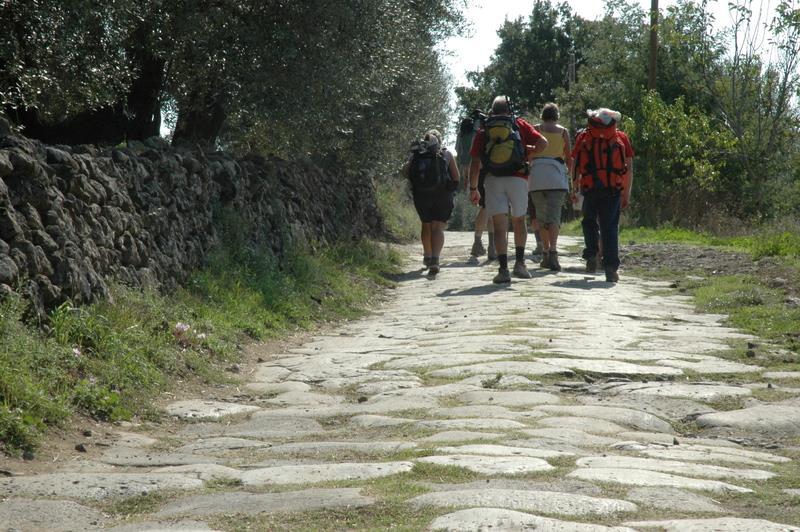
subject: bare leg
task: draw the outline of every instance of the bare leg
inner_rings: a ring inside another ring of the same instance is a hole
[[[527,239],[527,229],[525,221],[525,215],[520,217],[512,217],[512,222],[514,233],[514,239],[515,247],[525,247]]]
[[[430,256],[439,258],[444,244],[444,232],[446,224],[442,222],[435,221],[430,224],[431,231],[430,238],[431,253]]]
[[[557,244],[560,228],[559,224],[551,224],[548,229],[549,249],[555,251],[557,250]]]
[[[432,256],[432,246],[431,242],[432,224],[430,223],[422,223],[421,234],[421,240],[423,248],[424,257],[428,257]]]
[[[508,218],[507,214],[497,214],[492,217],[493,223],[495,249],[498,255],[507,254],[507,242],[508,222]]]
[[[480,239],[484,230],[486,229],[487,217],[486,208],[480,208],[475,220],[475,238]]]
[[[550,229],[552,226],[548,227],[540,226],[539,234],[540,236],[543,253],[547,253],[553,248],[550,236]]]

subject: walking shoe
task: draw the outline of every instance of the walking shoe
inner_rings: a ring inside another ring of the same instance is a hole
[[[616,270],[608,269],[605,270],[606,282],[617,283],[619,280],[619,276]]]
[[[560,264],[558,260],[558,255],[557,251],[551,250],[548,255],[549,259],[549,269],[553,271],[561,271],[562,269]]]
[[[486,254],[486,250],[480,240],[476,240],[473,244],[470,255],[474,257],[478,257],[482,256]]]
[[[437,264],[433,264],[429,266],[428,275],[431,276],[435,276],[439,273],[440,269],[439,265]]]
[[[497,284],[510,283],[511,279],[509,270],[506,268],[501,268],[498,273],[493,279],[493,283]]]
[[[590,273],[594,274],[597,270],[597,266],[598,262],[597,257],[592,257],[587,259],[586,260],[586,267],[585,269],[586,273]]]
[[[550,267],[550,261],[549,252],[543,252],[542,255],[542,259],[539,265],[541,268],[545,269],[549,269]]]
[[[526,267],[524,261],[518,261],[514,263],[513,271],[513,275],[518,278],[525,279],[529,279],[532,277],[530,273]]]

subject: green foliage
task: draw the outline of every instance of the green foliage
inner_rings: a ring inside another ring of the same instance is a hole
[[[653,91],[642,98],[640,123],[634,132],[633,139],[640,153],[648,156],[647,167],[640,165],[634,181],[634,208],[641,222],[653,224],[665,220],[702,223],[703,217],[716,204],[736,200],[735,194],[741,187],[735,186],[723,177],[728,155],[737,143],[729,132],[715,127],[710,118],[697,108],[686,109],[683,98],[679,97],[673,104],[667,104]]]
[[[0,303],[0,447],[7,453],[34,448],[46,427],[59,424],[76,412],[102,420],[112,421],[150,413],[154,396],[176,380],[200,379],[206,382],[219,382],[224,378],[221,367],[238,356],[238,346],[249,339],[268,338],[321,320],[357,316],[369,302],[375,286],[387,283],[381,273],[395,271],[399,255],[384,246],[363,242],[337,245],[314,253],[292,251],[285,262],[277,263],[270,255],[244,247],[232,237],[228,247],[215,254],[208,268],[197,273],[188,287],[166,295],[120,287],[112,288],[112,300],[80,308],[63,305],[51,314],[49,335],[22,322],[23,306],[20,300],[8,297]]]
[[[376,189],[378,205],[385,225],[390,235],[402,242],[409,242],[414,240],[419,236],[420,222],[413,205],[407,180],[403,179],[396,179],[376,182]]]

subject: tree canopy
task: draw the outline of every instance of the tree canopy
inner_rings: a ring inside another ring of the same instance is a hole
[[[438,42],[462,28],[461,0],[175,0],[167,3],[160,0],[7,0],[0,4],[0,25],[11,30],[0,35],[0,100],[7,116],[28,134],[46,141],[68,143],[95,142],[114,143],[158,134],[163,107],[174,120],[174,140],[216,144],[230,149],[254,150],[286,156],[332,156],[356,166],[373,150],[371,158],[378,159],[422,128],[445,126],[450,82],[438,52]]]

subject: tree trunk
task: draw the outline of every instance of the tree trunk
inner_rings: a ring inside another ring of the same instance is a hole
[[[179,106],[178,118],[173,137],[173,145],[184,142],[197,143],[207,145],[214,145],[219,135],[227,115],[224,96],[218,91],[211,91],[204,93],[193,91],[187,101]]]

